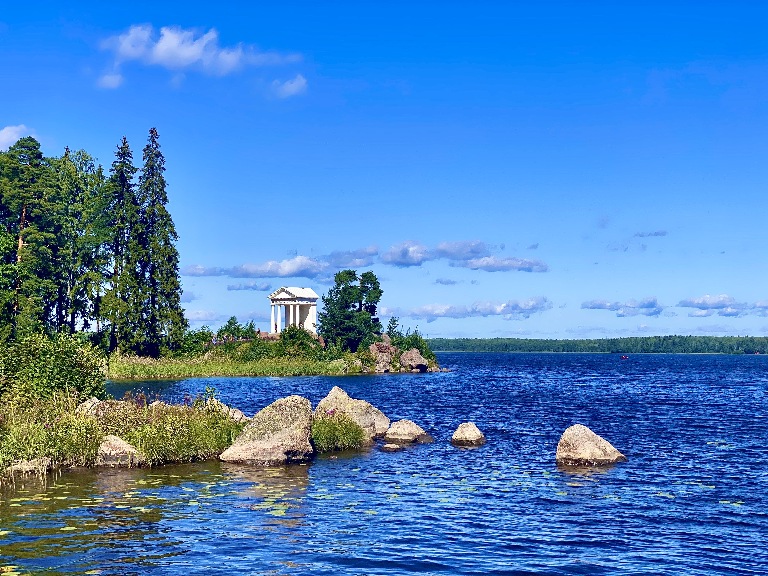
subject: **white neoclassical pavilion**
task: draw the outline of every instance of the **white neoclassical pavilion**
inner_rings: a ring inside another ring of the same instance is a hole
[[[283,322],[286,327],[291,325],[301,327],[313,334],[317,334],[317,311],[316,302],[319,296],[311,288],[295,287],[282,287],[269,295],[271,306],[271,312],[270,333],[280,333],[283,329]],[[281,314],[281,307],[284,312]]]

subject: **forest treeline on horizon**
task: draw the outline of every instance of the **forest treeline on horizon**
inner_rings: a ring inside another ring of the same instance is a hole
[[[656,353],[721,354],[768,354],[768,337],[730,336],[676,336],[658,336],[591,339],[534,339],[510,338],[428,338],[427,342],[434,351],[449,352],[555,352],[578,353]]]
[[[167,205],[165,163],[156,129],[152,128],[143,151],[141,168],[134,165],[133,153],[125,137],[119,142],[108,175],[87,151],[66,149],[61,157],[45,157],[34,137],[23,137],[0,155],[0,343],[38,334],[86,333],[92,341],[107,350],[155,357],[180,346],[188,325],[180,304],[179,256],[175,244],[178,238]]]

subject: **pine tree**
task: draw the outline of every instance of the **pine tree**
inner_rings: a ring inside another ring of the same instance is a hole
[[[175,245],[178,238],[172,218],[166,207],[168,201],[164,176],[165,160],[160,150],[158,131],[153,127],[149,132],[148,142],[143,151],[143,167],[139,176],[140,224],[140,236],[139,273],[142,279],[143,325],[143,340],[140,353],[156,358],[166,349],[175,350],[181,345],[187,324],[180,301],[182,290],[179,275],[179,255]]]
[[[133,163],[133,155],[127,140],[123,137],[112,164],[107,188],[109,199],[107,211],[109,232],[108,251],[112,264],[111,276],[109,287],[100,302],[100,314],[109,324],[109,352],[119,349],[129,351],[136,347],[136,342],[141,340],[136,331],[141,326],[141,309],[135,307],[138,298],[136,294],[140,289],[141,281],[138,271],[138,258],[140,215],[140,206],[133,180],[137,170]]]

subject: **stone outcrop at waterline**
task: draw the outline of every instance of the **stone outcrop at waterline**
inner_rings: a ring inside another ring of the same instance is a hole
[[[366,435],[366,443],[371,444],[375,438],[383,436],[386,432],[390,425],[390,419],[382,412],[367,401],[352,398],[340,387],[334,386],[326,397],[319,402],[314,413],[315,418],[339,412],[345,414],[361,427]]]
[[[313,415],[310,400],[294,395],[279,399],[257,413],[245,427],[234,443],[220,455],[221,461],[266,466],[278,465],[310,460],[315,453],[310,441],[311,428]]]
[[[460,424],[452,436],[451,443],[457,446],[470,447],[475,446],[479,446],[485,443],[486,439],[484,435],[473,422],[467,422]]]
[[[556,451],[556,461],[558,465],[571,466],[601,466],[627,461],[626,456],[620,452],[609,442],[582,424],[575,424],[566,429],[559,440]]]

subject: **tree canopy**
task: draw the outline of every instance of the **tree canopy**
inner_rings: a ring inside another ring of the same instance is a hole
[[[118,146],[108,179],[89,153],[66,148],[62,157],[45,158],[36,139],[25,136],[0,155],[0,342],[22,338],[31,334],[88,332],[100,343],[103,335],[109,349],[153,356],[180,347],[187,324],[180,305],[181,289],[178,268],[177,235],[166,205],[165,161],[160,150],[157,131],[152,128],[144,151],[142,171],[134,166],[132,153],[125,137]],[[133,181],[139,172],[138,185]]]
[[[335,274],[333,287],[322,298],[323,310],[318,313],[319,333],[327,343],[355,353],[361,345],[366,346],[373,342],[378,334],[382,333],[382,326],[376,314],[378,305],[383,293],[377,278],[371,270],[360,275],[354,270],[346,269]]]

